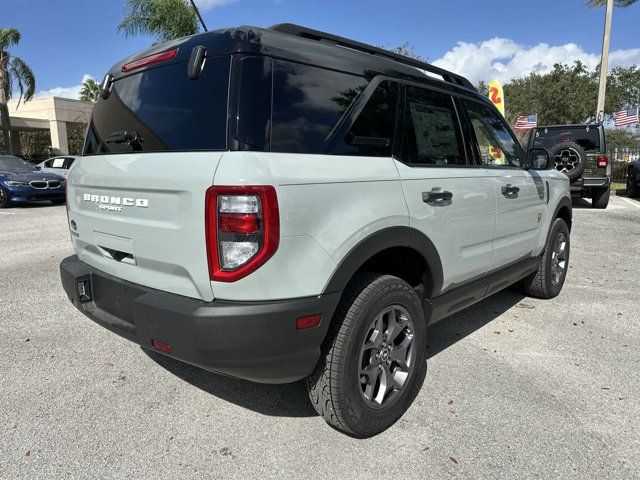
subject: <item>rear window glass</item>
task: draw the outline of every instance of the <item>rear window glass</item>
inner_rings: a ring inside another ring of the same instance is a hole
[[[86,154],[175,151],[196,150],[224,150],[226,145],[227,105],[230,56],[207,58],[199,78],[193,81],[187,77],[187,66],[185,62],[144,71],[115,81],[108,99],[101,99],[96,103],[86,139],[84,153]]]
[[[573,142],[578,144],[586,151],[600,151],[600,139],[599,130],[594,127],[581,127],[579,128],[545,128],[536,131],[534,135],[534,147],[540,147],[549,149],[560,143],[567,142]]]
[[[354,101],[367,86],[368,81],[361,77],[310,66],[275,59],[273,63],[273,98],[271,150],[275,152],[324,153],[335,128]]]

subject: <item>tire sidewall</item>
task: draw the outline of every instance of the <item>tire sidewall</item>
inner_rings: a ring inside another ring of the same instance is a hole
[[[348,412],[349,426],[356,434],[365,436],[382,431],[397,421],[410,405],[422,384],[426,371],[426,324],[423,310],[418,297],[413,289],[400,279],[389,279],[375,293],[357,316],[356,324],[347,341],[347,354],[344,365],[342,382],[344,386],[343,407]],[[361,347],[375,317],[384,309],[394,304],[399,305],[406,309],[412,318],[414,327],[414,367],[407,379],[405,386],[394,402],[382,408],[373,408],[368,405],[362,395],[358,377]]]
[[[555,156],[563,150],[569,148],[575,150],[579,157],[579,164],[570,172],[562,172],[571,180],[575,180],[581,176],[585,169],[587,157],[586,153],[582,147],[576,143],[572,142],[564,142],[557,144],[550,149],[550,156],[555,168]]]
[[[547,273],[545,276],[546,290],[550,293],[550,297],[555,297],[561,292],[569,270],[571,249],[570,233],[567,225],[563,219],[556,219],[553,225],[547,245],[547,254],[544,259],[545,263],[544,267]],[[556,239],[560,233],[564,233],[567,244],[567,253],[566,260],[567,264],[562,279],[558,284],[554,284],[552,280],[552,258],[553,249]]]

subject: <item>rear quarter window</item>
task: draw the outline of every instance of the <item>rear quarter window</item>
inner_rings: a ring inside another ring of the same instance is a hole
[[[271,150],[275,152],[308,153],[324,153],[333,132],[354,101],[367,86],[368,81],[362,77],[281,60],[273,60],[273,100]]]

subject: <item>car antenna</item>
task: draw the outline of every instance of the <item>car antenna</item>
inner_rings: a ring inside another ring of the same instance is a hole
[[[209,31],[208,30],[199,11],[199,10],[194,1],[195,0],[190,0],[191,3],[196,13],[199,20],[203,27],[205,32]]]

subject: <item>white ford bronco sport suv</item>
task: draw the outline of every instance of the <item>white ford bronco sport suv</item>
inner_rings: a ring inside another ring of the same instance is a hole
[[[521,280],[528,294],[549,299],[559,294],[568,269],[571,210],[568,177],[550,168],[547,150],[532,150],[529,159],[498,111],[464,78],[434,66],[340,37],[288,24],[268,28],[242,27],[209,32],[164,43],[117,63],[104,79],[87,134],[84,153],[68,173],[68,219],[75,255],[61,261],[62,283],[73,305],[95,322],[142,346],[214,372],[259,382],[280,383],[306,379],[312,404],[330,425],[358,438],[377,434],[397,421],[414,399],[425,377],[427,326]]]

